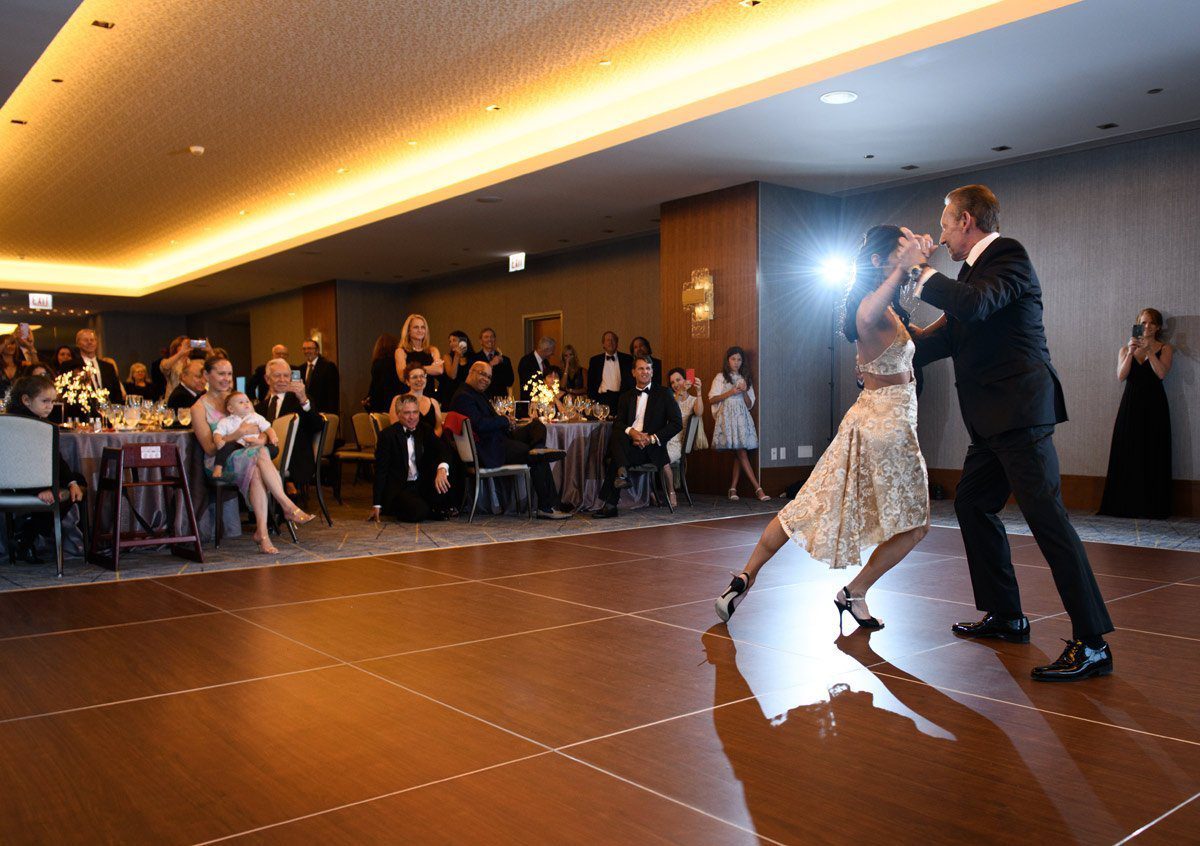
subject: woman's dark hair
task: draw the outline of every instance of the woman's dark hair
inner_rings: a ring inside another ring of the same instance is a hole
[[[378,337],[373,349],[372,356],[372,361],[380,360],[385,358],[389,359],[394,358],[395,352],[399,343],[397,338],[393,335],[389,333],[383,333]]]
[[[863,298],[877,289],[885,277],[887,260],[895,249],[902,234],[899,227],[888,224],[874,226],[866,232],[855,260],[854,279],[846,295],[842,325],[842,332],[848,341],[856,341],[858,337],[856,318],[858,308]],[[891,304],[905,326],[909,324],[910,316],[900,303],[900,290],[898,287]],[[871,259],[878,254],[881,260],[880,266],[876,267]]]
[[[228,357],[223,351],[217,350],[213,350],[215,351],[204,360],[204,371],[207,373],[211,372],[216,365],[222,361],[229,361]]]
[[[1164,320],[1161,312],[1156,309],[1147,307],[1142,309],[1138,315],[1139,322],[1143,315],[1148,316],[1153,323],[1158,326],[1154,336],[1153,340],[1161,340]]]
[[[57,347],[54,354],[54,362],[57,364],[59,360],[59,353],[64,349],[68,351],[70,357],[74,359],[75,353],[74,349],[69,345],[64,344]]]
[[[722,372],[727,382],[733,384],[733,374],[729,367],[729,361],[730,357],[736,354],[741,356],[742,362],[741,368],[738,373],[744,380],[748,389],[753,386],[752,379],[749,372],[748,357],[745,352],[740,346],[735,345],[728,348],[725,353],[722,366]]]
[[[677,373],[686,380],[686,371],[682,368],[676,367],[669,370],[666,377],[669,384],[672,376]]]
[[[408,361],[404,370],[404,381],[406,385],[414,371],[420,370],[429,378],[426,366],[418,361]]]
[[[652,355],[652,350],[649,340],[642,336],[635,336],[631,341],[629,347],[630,355],[637,355],[634,351],[637,342],[641,341],[645,347],[646,355]]]
[[[55,375],[55,369],[49,363],[42,361],[38,361],[26,364],[22,371],[21,376],[27,376],[42,375],[34,372],[39,369],[45,370],[46,377],[53,379]]]
[[[455,330],[449,333],[449,336],[457,339],[466,343],[467,347],[465,356],[469,357],[474,355],[474,349],[470,338],[466,333],[461,330]]]
[[[560,383],[563,377],[563,371],[558,365],[549,365],[544,372],[544,376],[547,377],[552,374],[558,375]]]
[[[22,376],[15,380],[10,389],[8,397],[7,412],[18,416],[35,417],[33,413],[23,401],[24,397],[35,398],[46,391],[56,391],[55,386],[49,378],[42,376]]]

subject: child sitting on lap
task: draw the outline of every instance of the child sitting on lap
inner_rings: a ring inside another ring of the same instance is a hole
[[[266,419],[255,412],[248,396],[241,392],[232,392],[226,400],[227,415],[218,421],[214,434],[214,440],[218,448],[212,474],[214,478],[220,478],[231,456],[239,449],[266,444],[273,457],[278,441],[278,436]],[[260,434],[246,436],[233,440],[228,440],[245,422],[250,422],[258,427]]]

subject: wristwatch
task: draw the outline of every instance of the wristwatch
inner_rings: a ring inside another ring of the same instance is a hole
[[[909,268],[907,275],[909,283],[915,283],[924,271],[926,269],[931,267],[931,265],[927,263],[920,263]]]

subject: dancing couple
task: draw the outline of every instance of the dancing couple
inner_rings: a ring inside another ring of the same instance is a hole
[[[716,602],[717,615],[726,622],[747,594],[762,566],[791,538],[814,558],[837,570],[859,562],[862,548],[876,546],[863,569],[833,598],[840,617],[848,612],[861,628],[883,628],[866,604],[866,591],[915,547],[929,530],[928,475],[916,436],[917,406],[913,368],[949,356],[953,360],[960,408],[971,439],[954,503],[964,541],[976,604],[984,618],[951,626],[957,636],[1029,643],[1030,625],[1024,613],[1004,527],[997,514],[1013,494],[1049,567],[1074,631],[1059,659],[1031,671],[1038,681],[1073,681],[1112,673],[1112,652],[1102,635],[1114,630],[1085,552],[1062,502],[1058,460],[1052,441],[1053,426],[1067,419],[1061,385],[1051,364],[1043,326],[1040,283],[1022,244],[999,234],[999,201],[985,185],[958,187],[945,197],[940,243],[961,266],[956,280],[935,271],[927,262],[939,244],[899,227],[883,225],[869,229],[856,259],[855,280],[847,296],[843,334],[857,346],[857,361],[864,388],[798,495],[769,523],[746,565]],[[945,313],[924,329],[911,324],[899,298],[904,283],[914,283],[914,295]]]

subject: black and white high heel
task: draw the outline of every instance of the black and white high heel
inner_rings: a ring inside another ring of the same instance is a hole
[[[866,629],[876,630],[884,627],[884,622],[872,616],[860,617],[855,613],[853,606],[854,601],[863,601],[865,597],[853,597],[848,588],[844,587],[835,597],[834,602],[839,611],[839,624],[840,626],[844,615],[847,611],[859,626]]]
[[[718,616],[723,622],[727,622],[733,614],[737,606],[744,598],[749,589],[751,580],[747,572],[733,574],[734,577],[724,592],[715,602],[715,609]]]

